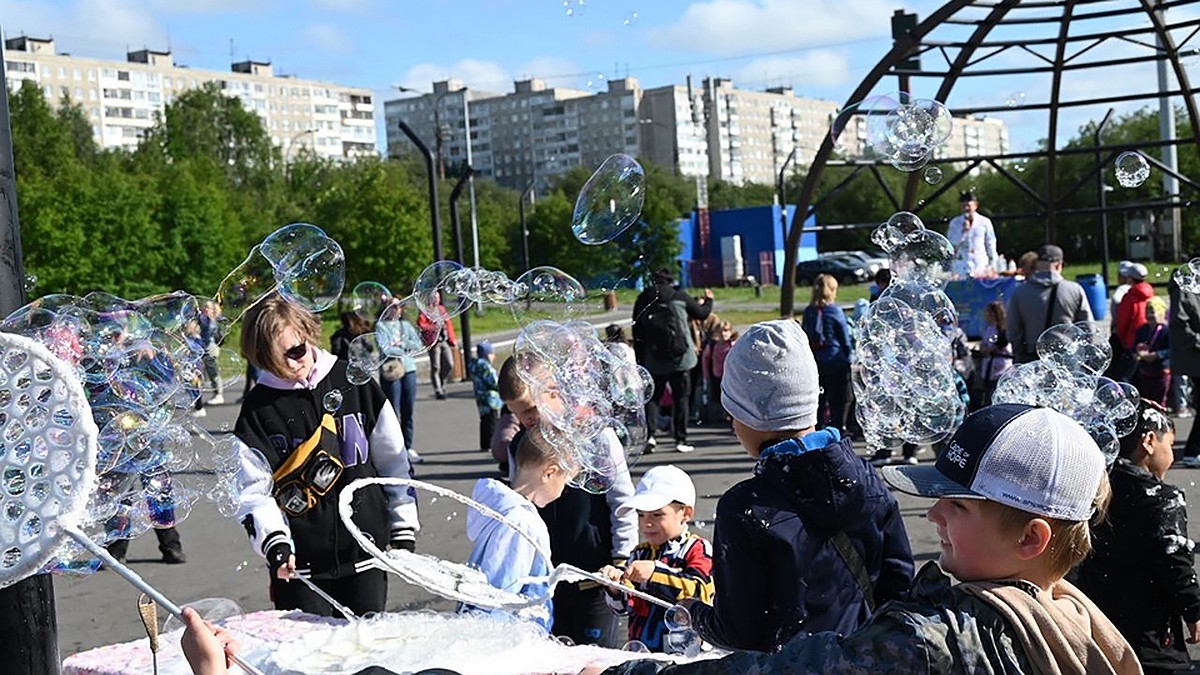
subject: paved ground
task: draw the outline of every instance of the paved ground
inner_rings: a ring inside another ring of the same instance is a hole
[[[132,543],[128,557],[133,568],[178,604],[210,597],[232,598],[247,611],[268,609],[266,574],[261,559],[252,553],[241,527],[219,515],[211,504],[201,503],[180,527],[188,564],[171,566],[160,563],[154,536],[144,536]],[[418,467],[418,477],[469,494],[475,479],[496,472],[490,457],[476,449],[477,421],[468,383],[452,385],[450,399],[435,402],[426,383],[419,388],[415,445],[428,460]],[[135,639],[144,635],[135,607],[139,592],[113,573],[103,571],[89,578],[56,578],[60,650],[63,656],[104,644]],[[672,451],[668,441],[634,468],[635,479],[650,466],[673,463],[688,471],[696,483],[699,500],[697,507],[698,532],[709,535],[717,498],[725,489],[748,475],[752,465],[730,432],[700,427],[692,433],[697,450],[685,456]],[[417,546],[422,551],[462,561],[469,550],[465,535],[465,509],[447,499],[435,500],[422,496],[422,529]],[[930,502],[901,495],[899,499],[918,563],[937,558],[938,545],[935,531],[922,517]],[[405,585],[394,578],[389,593],[389,609],[448,608],[449,604],[418,588]],[[201,420],[213,433],[228,433],[236,414],[236,405],[209,407],[210,414]],[[1200,504],[1200,470],[1176,469],[1168,479],[1185,489],[1191,504]],[[1200,516],[1193,511],[1191,537],[1200,540]],[[205,487],[212,477],[198,472],[189,477]],[[1185,439],[1191,420],[1180,420],[1180,436]]]

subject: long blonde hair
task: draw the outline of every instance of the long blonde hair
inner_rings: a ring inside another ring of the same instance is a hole
[[[831,275],[822,273],[817,276],[813,283],[813,288],[812,299],[810,304],[815,306],[824,307],[835,303],[838,289],[838,283],[835,277]]]

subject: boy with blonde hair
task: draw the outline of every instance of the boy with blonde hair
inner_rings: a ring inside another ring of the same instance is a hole
[[[774,654],[740,652],[718,660],[666,667],[661,672],[673,675],[717,673],[806,673],[849,672],[895,673],[1008,672],[1137,674],[1143,672],[1129,644],[1096,606],[1062,576],[1090,550],[1089,519],[1102,516],[1110,494],[1103,455],[1091,437],[1075,421],[1055,411],[1018,404],[1003,404],[981,409],[965,420],[935,465],[885,467],[882,474],[893,488],[920,496],[939,498],[926,517],[936,525],[941,544],[940,563],[928,562],[917,575],[910,599],[885,604],[866,626],[844,637],[831,632],[797,636]],[[608,672],[639,675],[659,672],[663,663],[640,661],[624,664]],[[961,582],[953,585],[947,571]]]

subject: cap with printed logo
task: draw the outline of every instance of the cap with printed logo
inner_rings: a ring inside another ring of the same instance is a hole
[[[887,483],[899,491],[919,496],[938,498],[986,499],[1041,516],[1070,521],[1084,521],[1090,519],[1096,494],[1106,469],[1104,457],[1094,440],[1076,421],[1054,410],[1020,404],[998,404],[981,409],[967,417],[934,465],[884,466],[882,474]]]

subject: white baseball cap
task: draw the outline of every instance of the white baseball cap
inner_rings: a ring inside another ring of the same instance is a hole
[[[622,516],[633,510],[647,512],[656,511],[673,502],[679,502],[687,506],[695,506],[696,497],[694,484],[686,472],[673,465],[655,466],[646,472],[638,483],[635,493],[628,501],[617,509],[617,515]]]
[[[1020,404],[998,404],[981,409],[967,417],[934,466],[884,466],[882,474],[887,483],[899,491],[919,496],[986,499],[1041,516],[1070,521],[1087,521],[1092,516],[1094,500],[1106,467],[1104,457],[1094,440],[1076,421],[1054,410]]]

